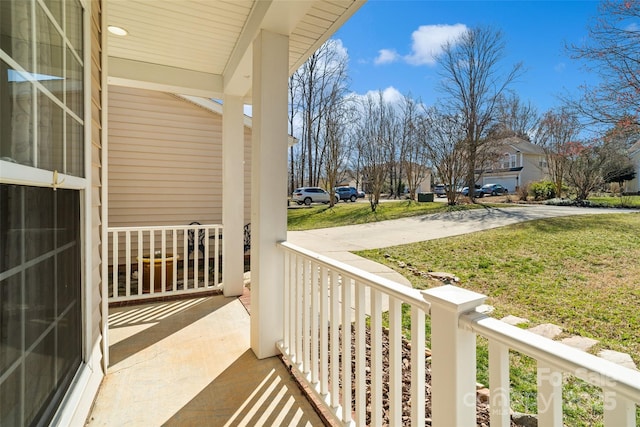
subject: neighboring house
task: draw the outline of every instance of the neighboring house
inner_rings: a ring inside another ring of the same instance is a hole
[[[480,185],[489,184],[500,184],[509,190],[509,192],[514,192],[518,190],[520,186],[527,185],[533,182],[542,180],[548,177],[548,171],[545,153],[541,147],[523,139],[518,137],[509,137],[501,141],[502,155],[491,164],[484,168],[478,182]]]
[[[224,295],[233,296],[243,294],[243,225],[247,220],[246,187],[250,187],[252,235],[251,258],[252,272],[251,348],[258,358],[274,356],[283,331],[284,255],[275,244],[286,239],[287,157],[287,78],[364,3],[360,1],[325,0],[217,2],[206,0],[171,2],[96,0],[63,1],[0,1],[0,266],[0,425],[83,425],[109,363],[109,333],[107,275],[107,228],[111,225],[110,212],[119,223],[140,222],[138,211],[146,209],[148,221],[222,220],[224,227]],[[185,106],[168,97],[167,92],[225,101],[221,130],[215,135],[216,124],[204,124],[203,132],[211,132],[212,157],[200,145],[199,121],[208,122],[208,113],[179,114]],[[252,104],[251,179],[245,179],[247,130],[242,105]],[[159,190],[151,180],[164,175],[169,195],[161,205],[145,204],[146,195]],[[193,188],[202,208],[183,198]],[[121,27],[121,37],[107,32],[110,26]],[[152,97],[142,96],[140,90],[159,92]],[[199,158],[191,165],[182,152]],[[171,122],[185,120],[181,129]]]
[[[635,175],[634,179],[625,183],[625,192],[630,193],[640,193],[640,139],[633,146],[629,148],[629,156],[633,165],[634,165]]]

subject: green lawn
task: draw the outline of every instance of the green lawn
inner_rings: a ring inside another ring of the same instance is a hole
[[[635,196],[597,196],[589,197],[589,201],[593,203],[604,206],[617,207],[631,207],[640,208],[640,196],[633,195]]]
[[[606,348],[629,353],[640,366],[640,245],[640,214],[580,216],[533,221],[467,235],[377,250],[363,251],[358,254],[394,268],[405,275],[417,289],[431,287],[433,283],[397,266],[400,261],[424,271],[443,271],[453,273],[461,279],[460,286],[489,295],[487,303],[497,308],[493,316],[499,318],[511,314],[529,319],[531,324],[552,323],[562,326],[565,332],[598,339],[600,343],[593,351]],[[569,378],[564,390],[569,402],[565,406],[565,424],[570,425],[601,425],[602,401],[599,392],[577,380]],[[535,412],[535,362],[529,358],[513,354],[512,367],[513,405],[515,410]],[[479,340],[478,353],[479,365],[478,380],[487,384],[487,359],[486,342]]]
[[[288,230],[293,231],[305,230],[367,223],[442,212],[456,210],[476,209],[491,205],[471,204],[465,204],[453,206],[449,206],[445,203],[436,202],[420,203],[412,201],[394,201],[380,203],[375,212],[372,212],[369,203],[348,203],[340,202],[332,208],[328,205],[294,206],[288,209]]]

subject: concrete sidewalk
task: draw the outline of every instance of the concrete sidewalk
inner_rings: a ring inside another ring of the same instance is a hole
[[[442,213],[357,225],[302,231],[288,231],[288,241],[294,244],[353,266],[409,286],[409,282],[404,276],[385,266],[353,254],[352,251],[389,247],[470,233],[538,219],[576,215],[638,212],[638,210],[566,207],[539,205],[524,205],[505,208],[490,208]]]

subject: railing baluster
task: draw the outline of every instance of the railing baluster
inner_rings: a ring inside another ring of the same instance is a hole
[[[352,357],[351,344],[351,281],[348,277],[342,276],[342,367],[342,421],[346,423],[351,422],[352,401],[352,390],[351,386],[352,378],[352,372],[351,361]]]
[[[563,424],[562,401],[562,373],[556,369],[542,361],[538,360],[537,367],[537,387],[538,425],[545,427],[561,427]]]
[[[177,245],[177,229],[172,229],[172,246],[173,262],[172,266],[173,270],[172,279],[172,291],[176,292],[177,288],[177,270],[179,258],[178,254]]]
[[[319,267],[314,261],[311,264],[311,332],[310,336],[311,340],[311,352],[310,356],[311,360],[311,381],[315,386],[318,382],[318,368],[319,346],[319,339],[318,320],[319,311],[318,302],[319,296],[318,294],[319,286],[318,282],[319,278]]]
[[[188,235],[189,229],[185,229],[183,232],[183,291],[188,289],[189,266],[189,262],[188,257],[189,257],[188,246]]]
[[[284,303],[283,318],[284,331],[283,338],[283,345],[286,350],[286,352],[291,353],[290,344],[290,338],[291,334],[290,325],[290,304],[291,298],[290,294],[292,281],[290,276],[291,272],[291,266],[290,266],[292,254],[288,252],[284,252],[284,282],[283,305]]]
[[[209,237],[209,229],[207,226],[204,230],[204,246],[205,250],[203,262],[203,284],[205,288],[209,286],[209,256],[210,252]]]
[[[490,408],[491,427],[506,427],[510,426],[510,387],[509,364],[509,348],[506,346],[494,340],[489,340],[488,350],[489,352],[489,362]]]
[[[131,296],[131,273],[132,275],[131,268],[131,232],[127,230],[125,233],[125,249],[126,265],[125,269],[126,273],[125,282],[125,296]]]
[[[383,422],[382,389],[382,376],[383,372],[382,365],[382,354],[383,350],[382,339],[382,310],[381,305],[382,297],[380,291],[374,289],[370,289],[371,309],[371,368],[371,425],[381,427]]]
[[[194,276],[194,289],[199,288],[199,239],[200,227],[197,225],[195,225],[194,234],[194,242],[193,240],[194,248],[193,254]]]
[[[137,259],[138,263],[138,273],[137,294],[142,295],[143,271],[143,252],[144,248],[143,237],[143,231],[138,229],[137,237],[137,241],[138,255]]]
[[[425,399],[425,312],[416,306],[412,306],[411,311],[411,394],[411,426],[421,426],[425,425],[425,407],[424,403]]]
[[[308,375],[310,371],[310,342],[311,338],[310,331],[311,326],[310,321],[310,301],[311,293],[310,289],[311,285],[311,272],[310,268],[311,262],[310,260],[304,260],[302,300],[302,320],[303,330],[302,334],[303,338],[303,348],[302,353],[303,371],[305,375]]]
[[[330,365],[331,403],[331,407],[335,409],[339,407],[339,356],[340,352],[339,337],[340,314],[339,313],[339,273],[335,270],[331,270],[330,303]]]
[[[161,293],[165,293],[168,289],[166,281],[166,234],[165,230],[161,230],[161,288]],[[155,265],[154,268],[155,270]]]
[[[220,256],[219,251],[219,237],[220,233],[219,231],[219,227],[215,227],[214,232],[215,230],[214,243],[214,263],[213,261],[214,273],[213,271],[214,279],[213,286],[217,286],[219,283],[219,274],[220,264],[219,260]]]
[[[636,406],[634,402],[622,396],[619,396],[615,391],[605,387],[603,388],[604,402],[604,427],[633,427],[637,426],[636,419]]]
[[[402,343],[401,339],[402,335],[402,318],[401,320],[402,310],[401,301],[396,298],[391,297],[389,303],[389,403],[390,407],[389,414],[389,426],[398,426],[402,425],[402,412],[403,408],[402,389],[403,382],[402,373]]]
[[[149,231],[150,252],[149,261],[149,293],[154,295],[155,291],[155,232],[152,228]]]
[[[325,266],[321,267],[320,290],[320,368],[319,366],[320,374],[319,380],[320,382],[320,392],[324,397],[328,392],[328,335],[329,321],[328,310],[329,306],[328,301],[328,272]]]
[[[114,297],[120,296],[118,294],[118,250],[119,252],[118,235],[119,233],[115,232],[113,235],[113,255],[112,270],[113,292]]]
[[[298,365],[298,367],[302,372],[303,368],[303,360],[302,356],[303,350],[303,340],[302,336],[303,332],[303,317],[302,304],[304,281],[303,269],[304,267],[304,261],[302,257],[296,257],[296,283],[294,284],[296,292],[295,299],[295,303],[296,307],[295,312],[296,325],[295,332],[295,361]]]
[[[366,408],[367,410],[366,395],[367,384],[366,375],[366,309],[365,305],[366,299],[365,293],[366,289],[363,283],[356,281],[355,284],[355,358],[356,362],[355,367],[356,379],[355,395],[356,399],[355,410],[356,414],[355,419],[356,425],[366,425]],[[373,372],[370,371],[371,380],[373,380]]]

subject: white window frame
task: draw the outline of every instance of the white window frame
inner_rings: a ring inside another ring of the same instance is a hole
[[[0,160],[0,183],[39,187],[48,187],[55,188],[76,190],[80,192],[81,268],[80,298],[81,308],[81,363],[52,421],[52,425],[70,425],[79,405],[91,404],[94,396],[86,396],[84,392],[93,376],[102,369],[99,364],[100,352],[93,348],[92,335],[92,308],[93,292],[98,292],[91,280],[93,236],[92,229],[92,167],[91,118],[92,114],[91,67],[91,2],[87,0],[78,0],[82,7],[83,41],[82,59],[83,63],[83,152],[84,178],[65,174],[60,171],[55,174],[51,171],[7,161]],[[0,58],[14,69],[20,71],[25,76],[31,75],[8,55],[0,50]],[[50,93],[41,83],[30,77],[31,82],[43,92]],[[46,6],[42,0],[33,0],[33,8],[37,2],[42,6]],[[37,140],[37,123],[34,122],[35,131],[33,138]],[[63,16],[66,16],[66,2],[63,1]],[[33,40],[35,40],[35,25],[32,24]],[[63,31],[63,37],[66,47],[67,34]],[[59,100],[52,96],[53,101],[60,104]],[[68,54],[65,47],[63,55]],[[36,53],[34,49],[34,63]]]

